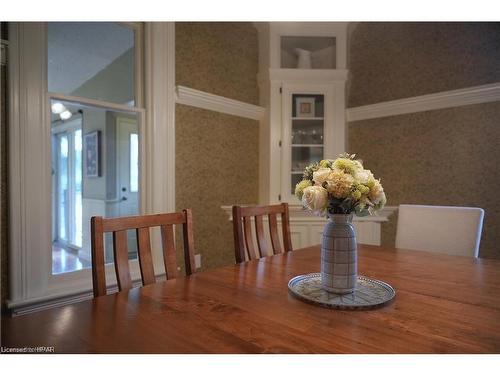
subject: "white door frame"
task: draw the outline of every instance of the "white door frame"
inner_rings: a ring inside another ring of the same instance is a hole
[[[90,99],[86,100],[65,95],[51,95],[47,92],[46,23],[14,23],[9,23],[10,42],[9,47],[9,120],[9,186],[10,190],[9,249],[9,266],[10,288],[7,306],[14,309],[21,308],[34,304],[79,295],[91,296],[91,269],[52,276],[51,271],[51,220],[46,219],[52,215],[51,198],[51,176],[50,115],[49,106],[50,98],[81,102],[93,105],[100,104]],[[175,210],[175,90],[175,23],[146,23],[144,29],[144,60],[139,52],[135,64],[144,64],[144,103],[142,91],[138,92],[138,104],[147,110],[136,111],[140,114],[141,196],[141,211],[145,213],[162,211],[166,212]],[[155,271],[162,274],[161,255],[154,253]],[[131,263],[131,271],[134,279],[139,279],[139,269]],[[114,270],[107,274],[108,285],[115,284]],[[119,110],[131,111],[128,107],[117,104],[109,107]],[[142,53],[142,37],[137,46]],[[136,27],[142,28],[142,24],[132,24]],[[142,77],[136,76],[136,84]]]

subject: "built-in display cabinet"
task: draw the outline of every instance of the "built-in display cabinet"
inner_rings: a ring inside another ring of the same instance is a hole
[[[293,247],[317,244],[326,218],[316,217],[302,211],[300,203],[294,195],[295,184],[301,179],[304,168],[311,163],[327,158],[335,158],[346,150],[346,115],[345,92],[348,73],[346,67],[347,23],[326,22],[304,23],[255,23],[259,36],[259,75],[260,105],[266,108],[266,114],[260,123],[259,204],[288,202],[290,206]],[[393,210],[387,209],[378,216],[354,220],[360,243],[380,244],[380,225]]]

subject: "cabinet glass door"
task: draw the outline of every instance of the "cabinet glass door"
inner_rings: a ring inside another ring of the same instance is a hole
[[[302,178],[304,169],[310,164],[322,160],[324,156],[324,95],[320,94],[304,94],[299,93],[291,95],[291,144],[290,142],[291,150],[290,180],[291,182],[290,191],[292,195],[294,194],[295,186]]]

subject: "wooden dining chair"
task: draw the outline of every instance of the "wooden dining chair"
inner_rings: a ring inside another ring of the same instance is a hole
[[[127,243],[127,230],[136,230],[138,256],[142,282],[143,286],[156,282],[152,259],[149,228],[154,227],[160,227],[161,233],[164,265],[167,279],[177,278],[177,265],[174,235],[174,225],[182,224],[183,232],[184,252],[186,275],[190,275],[195,272],[194,247],[192,224],[192,213],[190,209],[186,209],[181,212],[112,218],[105,218],[97,216],[91,218],[91,240],[92,274],[94,297],[106,295],[106,286],[103,237],[106,232],[113,232],[113,247],[114,263],[119,292],[132,288],[132,284],[129,266]]]
[[[233,206],[232,210],[233,214],[233,229],[235,249],[235,255],[236,263],[240,263],[245,261],[247,255],[249,260],[259,259],[254,243],[251,225],[252,218],[255,224],[255,231],[257,243],[257,247],[261,258],[268,255],[269,245],[264,232],[263,217],[267,214],[269,225],[269,231],[273,254],[278,254],[284,251],[287,252],[292,250],[290,231],[288,203],[282,203],[275,205],[246,207],[238,206]],[[278,234],[277,214],[281,214],[282,233],[283,241],[283,247],[281,246]]]

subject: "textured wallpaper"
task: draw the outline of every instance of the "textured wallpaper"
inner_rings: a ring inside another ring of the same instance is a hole
[[[500,257],[500,200],[496,196],[500,180],[498,161],[500,157],[500,101],[354,122],[349,124],[348,148],[350,152],[357,153],[364,161],[366,166],[381,177],[388,196],[388,206],[402,203],[440,205],[477,206],[486,210],[480,252],[481,257]],[[348,103],[350,107],[491,83],[500,82],[500,23],[360,23],[353,32],[349,47],[351,77]],[[397,216],[392,216],[390,223],[383,224],[382,243],[393,247],[396,233]]]
[[[365,166],[380,176],[388,198],[388,205],[397,205],[401,203],[416,204],[474,206],[485,209],[485,217],[480,252],[481,257],[500,257],[500,199],[498,199],[498,187],[500,183],[500,169],[497,164],[500,159],[500,102],[496,102],[361,121],[351,123],[349,129],[349,150],[356,153],[365,162]],[[396,218],[392,218],[390,226],[384,224],[383,243],[394,246]]]
[[[258,104],[258,89],[256,76],[258,68],[258,43],[257,32],[251,23],[235,22],[196,22],[194,23],[176,23],[176,84],[227,97],[249,103]]]
[[[435,23],[431,22],[407,23],[396,22],[366,23],[358,23],[352,34],[349,47],[350,70],[353,78],[349,84],[350,88],[349,93],[348,107],[352,107],[379,102],[490,83],[500,81],[500,23]]]
[[[232,226],[226,214],[220,207],[224,205],[243,204],[254,204],[258,199],[258,121],[245,119],[182,105],[176,105],[176,202],[177,210],[191,207],[193,211],[195,246],[196,252],[202,254],[202,264],[204,269],[211,268],[234,263],[234,252]]]
[[[258,202],[258,187],[259,123],[255,121],[183,105],[176,105],[176,209],[193,208],[195,251],[202,254],[202,268],[206,269],[234,263],[234,252],[232,226],[221,205],[250,204]],[[258,92],[256,78],[258,63],[257,32],[250,23],[176,23],[176,84],[254,104],[258,103]]]

